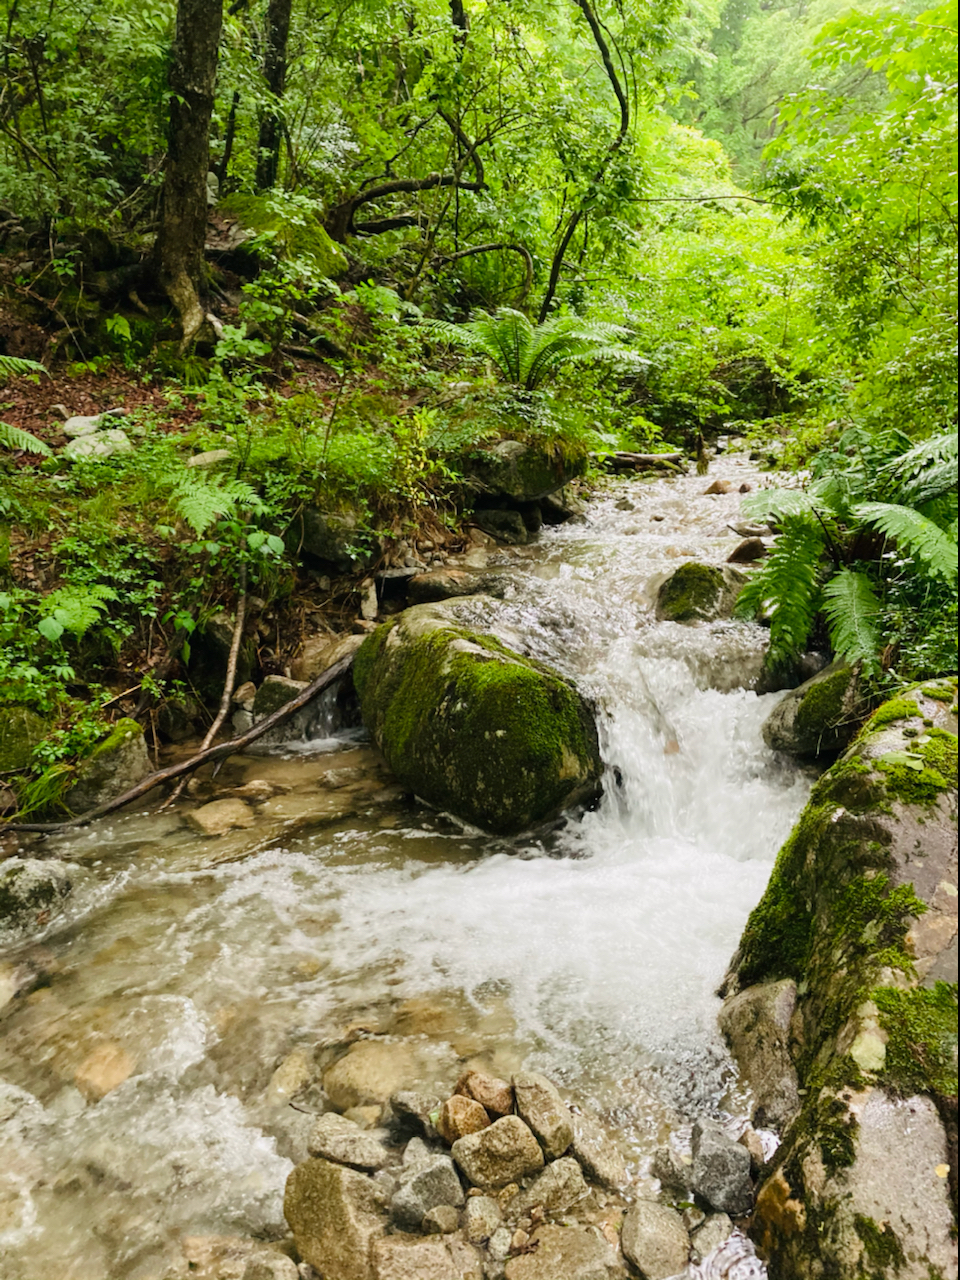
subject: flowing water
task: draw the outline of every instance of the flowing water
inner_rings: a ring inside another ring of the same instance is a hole
[[[256,827],[212,840],[191,832],[177,812],[129,814],[45,844],[75,867],[71,906],[39,940],[5,946],[0,985],[28,968],[40,984],[0,1014],[0,1274],[6,1280],[147,1280],[182,1274],[184,1235],[281,1235],[283,1185],[310,1119],[291,1108],[274,1072],[278,1064],[365,1033],[413,1037],[425,1078],[448,1076],[469,1059],[505,1075],[523,1065],[545,1071],[620,1132],[638,1189],[650,1188],[649,1161],[658,1140],[681,1143],[698,1114],[734,1120],[750,1108],[715,1029],[716,989],[749,912],[763,891],[776,852],[805,801],[810,779],[765,749],[759,729],[772,701],[740,687],[758,673],[765,635],[757,626],[728,622],[688,627],[656,622],[651,606],[657,581],[688,557],[722,561],[735,544],[739,494],[703,497],[704,481],[621,482],[591,506],[587,522],[544,531],[537,545],[494,554],[508,581],[504,600],[463,600],[461,615],[573,677],[597,706],[607,777],[600,807],[537,838],[493,840],[402,798],[357,732],[229,762],[216,783],[225,788],[263,777],[282,789],[260,808]],[[745,461],[718,463],[719,474],[757,484]]]

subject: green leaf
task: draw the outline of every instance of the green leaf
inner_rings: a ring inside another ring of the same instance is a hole
[[[771,618],[770,661],[777,662],[794,658],[805,646],[820,604],[819,571],[823,547],[823,532],[817,521],[810,515],[791,515],[785,519],[783,529],[770,555],[740,594],[735,608],[738,615],[747,617],[769,612]]]
[[[945,533],[932,521],[908,507],[896,504],[872,502],[859,504],[854,509],[855,516],[897,543],[899,547],[924,563],[930,573],[949,582],[958,580],[958,549],[956,540]]]
[[[4,445],[9,448],[35,454],[46,457],[52,456],[52,450],[48,445],[30,433],[22,429],[0,421],[0,445]]]
[[[880,607],[869,578],[865,574],[844,568],[823,587],[823,609],[829,620],[831,643],[835,652],[850,662],[875,662],[880,645],[878,622]]]
[[[63,634],[65,629],[63,625],[52,616],[41,618],[37,625],[37,629],[43,637],[52,642],[58,641]]]

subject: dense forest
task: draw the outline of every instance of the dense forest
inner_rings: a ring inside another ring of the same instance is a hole
[[[540,0],[519,6],[499,0],[330,0],[159,0],[76,3],[9,0],[0,38],[0,699],[29,711],[30,747],[0,738],[1,800],[8,813],[50,812],[84,756],[121,712],[138,718],[159,741],[179,713],[219,701],[198,660],[213,620],[246,606],[261,672],[284,672],[307,610],[318,608],[334,631],[356,620],[367,571],[416,564],[426,548],[459,545],[476,452],[501,439],[531,443],[596,484],[613,457],[679,454],[706,470],[718,441],[755,451],[784,486],[752,495],[745,510],[773,520],[780,536],[743,595],[740,609],[770,622],[772,665],[819,646],[858,662],[877,699],[907,682],[956,671],[957,606],[957,7],[735,0]]]

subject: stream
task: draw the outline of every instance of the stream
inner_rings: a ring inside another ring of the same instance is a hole
[[[720,564],[735,546],[741,483],[761,480],[743,457],[722,457],[711,470],[737,482],[729,495],[703,496],[704,478],[617,482],[590,504],[586,521],[543,530],[536,545],[487,553],[506,580],[505,599],[467,598],[458,606],[464,620],[557,667],[596,702],[607,775],[601,805],[537,838],[492,839],[404,799],[357,729],[229,761],[216,782],[222,790],[265,781],[256,826],[211,840],[182,820],[205,796],[204,783],[174,811],[130,813],[48,841],[42,849],[73,863],[75,889],[66,911],[27,943],[9,940],[0,952],[0,1001],[10,976],[27,965],[41,976],[34,991],[5,1005],[0,1032],[0,1274],[4,1280],[160,1280],[185,1275],[183,1236],[283,1234],[282,1189],[310,1118],[289,1107],[277,1065],[364,1033],[411,1037],[426,1080],[457,1073],[465,1060],[505,1076],[522,1066],[541,1071],[595,1110],[620,1134],[637,1193],[656,1189],[648,1171],[655,1146],[669,1137],[682,1146],[693,1119],[706,1113],[735,1125],[751,1107],[715,1027],[718,986],[750,910],[763,892],[776,853],[805,802],[812,777],[766,749],[759,730],[777,695],[759,696],[740,687],[760,670],[766,633],[754,624],[726,622],[686,627],[654,620],[655,584],[688,557]]]

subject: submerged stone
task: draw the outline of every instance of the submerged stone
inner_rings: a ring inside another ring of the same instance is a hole
[[[69,871],[61,862],[14,857],[0,863],[0,927],[18,929],[44,926],[50,918],[58,912],[72,888],[72,879]]]
[[[556,816],[566,808],[593,799],[599,792],[602,768],[594,716],[574,687],[542,664],[516,654],[493,638],[458,627],[442,606],[423,605],[408,610],[374,632],[358,653],[353,673],[364,721],[400,782],[432,804],[495,834],[513,834]]]
[[[746,580],[743,574],[727,565],[719,568],[691,561],[682,565],[661,584],[656,598],[656,615],[658,620],[685,623],[708,621],[730,616],[737,598]]]

